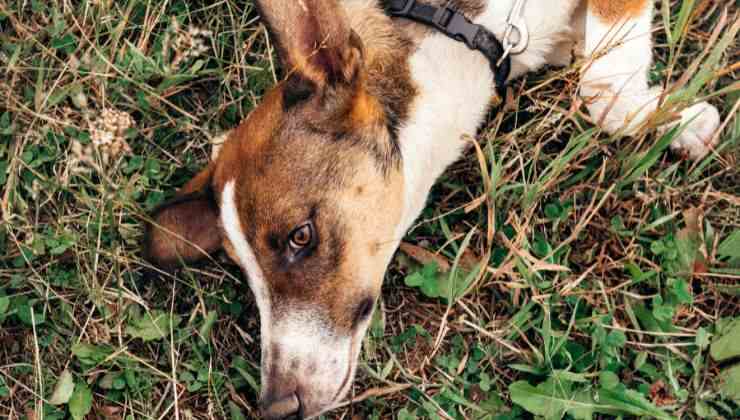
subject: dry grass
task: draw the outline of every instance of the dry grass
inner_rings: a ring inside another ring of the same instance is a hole
[[[621,383],[670,415],[689,419],[714,413],[727,419],[740,415],[738,405],[719,394],[721,365],[709,358],[701,337],[716,332],[719,319],[740,316],[738,260],[723,254],[722,245],[740,226],[738,42],[717,53],[717,66],[699,67],[721,46],[722,36],[738,19],[736,1],[665,1],[655,20],[658,56],[653,78],[699,87],[696,95],[675,97],[667,113],[705,98],[720,108],[725,126],[717,153],[696,164],[664,151],[653,127],[630,139],[616,139],[594,130],[576,96],[579,62],[566,69],[549,69],[514,83],[502,112],[493,114],[462,160],[449,169],[433,191],[431,201],[389,270],[382,304],[368,336],[352,403],[326,418],[526,418],[525,408],[511,402],[511,384],[522,379],[534,385],[560,384],[552,393],[569,400],[578,392],[597,396],[616,375]],[[247,114],[275,79],[276,64],[264,50],[269,41],[249,2],[237,1],[0,1],[0,182],[3,225],[0,229],[0,418],[64,418],[71,404],[48,405],[63,371],[71,373],[76,387],[92,390],[91,418],[255,418],[259,352],[257,312],[237,269],[221,257],[217,263],[185,270],[173,276],[154,273],[140,258],[141,222],[147,211],[168,197],[209,159],[215,138]],[[426,296],[423,288],[406,286],[412,274],[424,282],[465,284],[453,299]],[[147,342],[139,338],[153,316],[165,333]],[[725,6],[729,12],[723,31],[713,37]],[[669,38],[663,22],[674,32],[686,16],[686,29]],[[435,273],[431,262],[451,267],[451,274]],[[114,110],[119,121],[97,120]]]

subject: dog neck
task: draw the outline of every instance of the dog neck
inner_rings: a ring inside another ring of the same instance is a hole
[[[425,38],[409,59],[411,74],[418,91],[411,106],[409,117],[398,134],[402,153],[404,169],[406,198],[403,217],[398,229],[403,233],[408,229],[423,209],[429,192],[437,179],[447,167],[459,158],[467,143],[466,138],[473,137],[483,120],[494,92],[493,76],[488,62],[481,54],[469,50],[465,45],[440,34],[434,34]]]
[[[424,208],[429,193],[436,180],[451,163],[458,159],[465,146],[467,136],[474,136],[485,115],[494,91],[493,75],[488,62],[480,53],[468,49],[463,43],[455,41],[442,34],[406,20],[388,18],[379,7],[364,1],[351,1],[347,4],[352,28],[363,40],[368,71],[368,88],[385,106],[402,156],[405,187],[405,198],[403,216],[397,230],[397,238],[401,238]],[[470,14],[476,14],[481,10],[472,8],[477,3],[469,1]]]

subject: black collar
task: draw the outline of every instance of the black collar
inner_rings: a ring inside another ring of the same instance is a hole
[[[488,59],[498,89],[503,89],[511,70],[511,60],[508,55],[502,60],[500,65],[496,65],[504,55],[504,48],[492,32],[481,25],[475,24],[457,10],[455,6],[450,3],[440,7],[419,3],[414,0],[385,0],[385,9],[388,16],[406,18],[435,28],[447,36],[460,42],[464,42],[469,48],[480,52]]]

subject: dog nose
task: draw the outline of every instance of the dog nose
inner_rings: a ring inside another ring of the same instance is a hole
[[[303,420],[303,414],[300,400],[296,392],[288,396],[277,399],[264,399],[261,404],[262,408],[262,417],[266,420]]]

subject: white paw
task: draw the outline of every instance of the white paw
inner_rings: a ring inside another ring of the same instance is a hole
[[[687,155],[694,160],[699,160],[710,152],[711,148],[716,145],[719,137],[715,135],[720,123],[720,115],[717,109],[713,106],[705,102],[701,102],[686,109],[681,113],[681,124],[688,124],[673,142],[670,147],[679,153]]]

